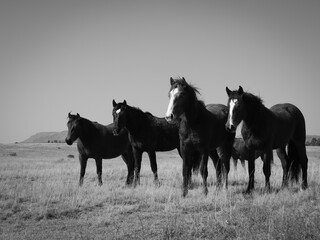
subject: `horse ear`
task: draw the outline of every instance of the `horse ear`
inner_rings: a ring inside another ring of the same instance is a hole
[[[80,118],[80,116],[78,112],[76,116],[78,117],[76,118]]]
[[[68,118],[71,118],[72,116],[70,111],[68,114]]]
[[[186,81],[184,77],[182,77],[182,82],[185,83],[186,83]]]
[[[123,103],[126,107],[127,105],[127,103],[125,99],[123,102]]]
[[[230,95],[232,91],[227,87],[226,86],[226,91],[228,96],[230,96]]]
[[[113,107],[115,107],[117,104],[113,98],[112,105],[113,103]]]
[[[242,87],[240,85],[238,90],[239,94],[243,94],[244,92]]]
[[[171,76],[170,80],[170,84],[173,85],[175,81],[174,80]]]

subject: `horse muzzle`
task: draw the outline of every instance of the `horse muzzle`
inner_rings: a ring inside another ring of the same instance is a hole
[[[236,131],[236,126],[232,125],[234,124],[228,124],[228,122],[225,126],[226,130],[231,133],[235,133]]]
[[[65,141],[68,145],[72,145],[73,143],[73,142],[70,138],[66,138]]]
[[[170,123],[172,122],[174,118],[173,114],[169,114],[171,115],[165,117],[166,121]]]

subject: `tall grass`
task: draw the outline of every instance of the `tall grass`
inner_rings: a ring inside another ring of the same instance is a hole
[[[103,187],[98,187],[94,160],[89,160],[83,187],[78,187],[79,165],[77,158],[68,158],[68,155],[78,156],[75,147],[68,147],[64,145],[7,145],[2,151],[0,158],[0,239],[7,239],[150,239],[320,239],[320,226],[316,223],[320,222],[319,167],[320,150],[316,148],[308,148],[309,164],[309,190],[301,191],[299,185],[294,185],[286,189],[280,189],[282,172],[279,160],[275,159],[271,180],[273,188],[271,192],[263,192],[264,180],[261,161],[256,160],[256,190],[250,195],[243,194],[247,181],[247,172],[240,165],[236,171],[232,166],[229,176],[229,190],[215,190],[215,175],[212,163],[209,163],[209,193],[206,198],[202,193],[201,176],[193,176],[193,186],[186,198],[181,198],[181,185],[182,181],[181,170],[182,161],[175,152],[157,154],[160,186],[154,186],[149,160],[144,155],[141,172],[141,185],[135,188],[125,187],[126,167],[121,158],[103,161]],[[7,153],[18,153],[14,156]]]

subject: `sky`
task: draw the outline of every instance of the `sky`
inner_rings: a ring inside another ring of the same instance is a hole
[[[150,112],[157,116],[164,117],[169,100],[168,95],[170,77],[185,77],[187,81],[198,87],[201,94],[199,98],[206,103],[228,103],[225,88],[236,89],[241,85],[245,90],[262,97],[267,108],[278,103],[290,102],[298,106],[305,116],[308,134],[320,134],[320,21],[320,1],[316,0],[223,0],[219,1],[209,0],[165,0],[157,1],[147,0],[115,1],[77,0],[1,0],[0,8],[0,143],[20,142],[39,132],[66,130],[68,112],[78,113],[83,117],[105,124],[112,123],[112,100],[121,101],[126,100],[128,104]]]

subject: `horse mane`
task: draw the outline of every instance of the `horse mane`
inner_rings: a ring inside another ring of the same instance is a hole
[[[140,109],[140,108],[128,105],[125,107],[129,108],[127,109],[130,113],[131,119],[129,122],[127,119],[127,125],[130,129],[131,133],[135,133],[140,131],[140,130],[148,120],[148,115],[151,115],[151,113],[145,112]]]
[[[80,118],[80,123],[85,131],[86,136],[93,137],[95,137],[98,133],[99,135],[99,132],[96,126],[97,124],[101,125],[97,122],[94,122],[88,119],[81,117]],[[86,128],[84,128],[84,125],[86,125]]]
[[[148,114],[153,115],[151,113],[147,112],[145,112],[139,108],[134,106],[127,105],[127,107],[128,107],[136,113],[140,114],[138,115],[143,115]]]
[[[263,101],[261,97],[255,95],[248,92],[244,92],[246,93],[243,93],[243,100],[247,105],[248,107],[253,109],[256,110],[262,107],[264,107]]]
[[[257,124],[262,121],[264,122],[267,120],[263,118],[264,114],[263,112],[267,112],[271,111],[267,108],[265,106],[261,97],[255,95],[247,92],[243,93],[243,100],[250,111],[247,112],[250,114],[247,119],[247,123],[251,126],[258,126]]]
[[[198,99],[198,96],[196,95],[201,95],[201,92],[200,94],[199,89],[192,84],[191,83],[187,83],[184,78],[177,78],[179,79],[174,79],[175,83],[178,85],[182,86],[184,88],[191,98],[193,100],[199,103],[205,108],[205,105],[203,101]]]
[[[196,104],[197,104],[199,108],[204,109],[205,109],[205,105],[204,101],[200,100],[197,95],[201,95],[198,89],[198,88],[193,85],[189,83],[185,83],[187,84],[185,85],[188,93],[190,94],[192,100],[194,100]]]

